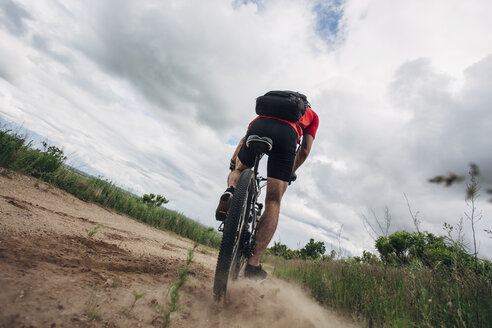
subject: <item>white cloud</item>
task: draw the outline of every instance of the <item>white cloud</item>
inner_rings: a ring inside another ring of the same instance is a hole
[[[50,139],[75,158],[107,178],[136,191],[161,193],[171,200],[170,206],[208,225],[215,225],[213,215],[217,199],[225,184],[229,157],[234,149],[227,141],[241,137],[254,114],[254,98],[270,89],[295,89],[307,94],[320,117],[320,126],[311,156],[299,172],[299,179],[287,192],[277,235],[291,247],[303,246],[312,236],[333,244],[341,224],[343,248],[353,253],[372,248],[372,242],[363,227],[360,213],[372,208],[381,214],[387,204],[394,216],[394,229],[413,228],[403,193],[407,194],[414,210],[421,212],[425,228],[440,234],[443,219],[455,223],[466,209],[461,188],[446,189],[426,182],[428,178],[451,170],[465,172],[470,161],[476,161],[488,177],[492,176],[492,168],[487,136],[491,127],[492,24],[486,15],[492,11],[491,1],[434,1],[430,2],[358,1],[253,1],[105,1],[40,2],[3,0],[0,4],[0,43],[5,46],[0,53],[0,115]],[[319,17],[340,17],[337,27],[321,28]],[[492,251],[491,240],[482,236],[482,255]],[[483,199],[479,204],[486,218],[492,206]],[[327,10],[328,16],[313,12],[313,8]]]

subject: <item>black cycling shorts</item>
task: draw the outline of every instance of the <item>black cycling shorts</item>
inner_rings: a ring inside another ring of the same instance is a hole
[[[282,121],[270,118],[261,117],[252,122],[247,132],[246,138],[238,154],[239,160],[248,167],[254,166],[255,154],[246,145],[247,138],[251,135],[257,135],[261,137],[268,137],[272,139],[273,143],[272,151],[268,152],[267,176],[273,178],[289,182],[294,164],[296,153],[297,141],[298,137],[296,132],[291,125]]]

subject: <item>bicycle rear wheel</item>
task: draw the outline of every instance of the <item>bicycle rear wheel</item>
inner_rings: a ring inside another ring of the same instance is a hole
[[[213,290],[215,299],[219,301],[226,295],[227,285],[229,278],[236,279],[242,266],[246,262],[243,251],[244,239],[244,230],[247,224],[246,221],[249,216],[251,195],[254,189],[254,174],[252,170],[248,169],[242,172],[235,190],[231,205],[224,223],[223,235],[218,257]]]

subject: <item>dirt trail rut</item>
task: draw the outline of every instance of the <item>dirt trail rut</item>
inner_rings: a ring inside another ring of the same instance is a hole
[[[193,247],[190,241],[170,233],[149,227],[128,217],[93,204],[84,202],[60,190],[26,176],[14,175],[9,178],[0,175],[0,327],[161,327],[162,321],[157,309],[162,306],[167,308],[169,286],[177,277],[178,268],[184,266],[188,250]],[[271,277],[260,284],[243,279],[231,286],[231,301],[219,306],[212,301],[211,292],[217,251],[200,245],[195,252],[188,281],[181,291],[180,311],[172,315],[172,327],[356,327],[353,323],[330,312],[317,304],[301,289]],[[99,228],[93,237],[88,239],[86,230],[91,231],[97,223]],[[134,299],[133,292],[146,294],[132,306]]]

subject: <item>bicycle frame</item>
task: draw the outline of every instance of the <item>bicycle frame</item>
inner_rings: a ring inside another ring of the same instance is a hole
[[[259,203],[258,199],[261,193],[261,189],[263,189],[266,184],[261,184],[262,182],[266,182],[268,179],[258,175],[259,163],[264,154],[261,154],[256,156],[254,165],[253,170],[255,182],[254,185],[253,199],[247,203],[250,207],[248,211],[250,217],[247,218],[247,231],[251,231],[251,234],[247,241],[249,250],[243,250],[247,252],[245,255],[248,259],[254,252],[256,237],[256,226],[259,221],[259,217],[263,208],[263,204]],[[251,227],[249,226],[251,223]]]

